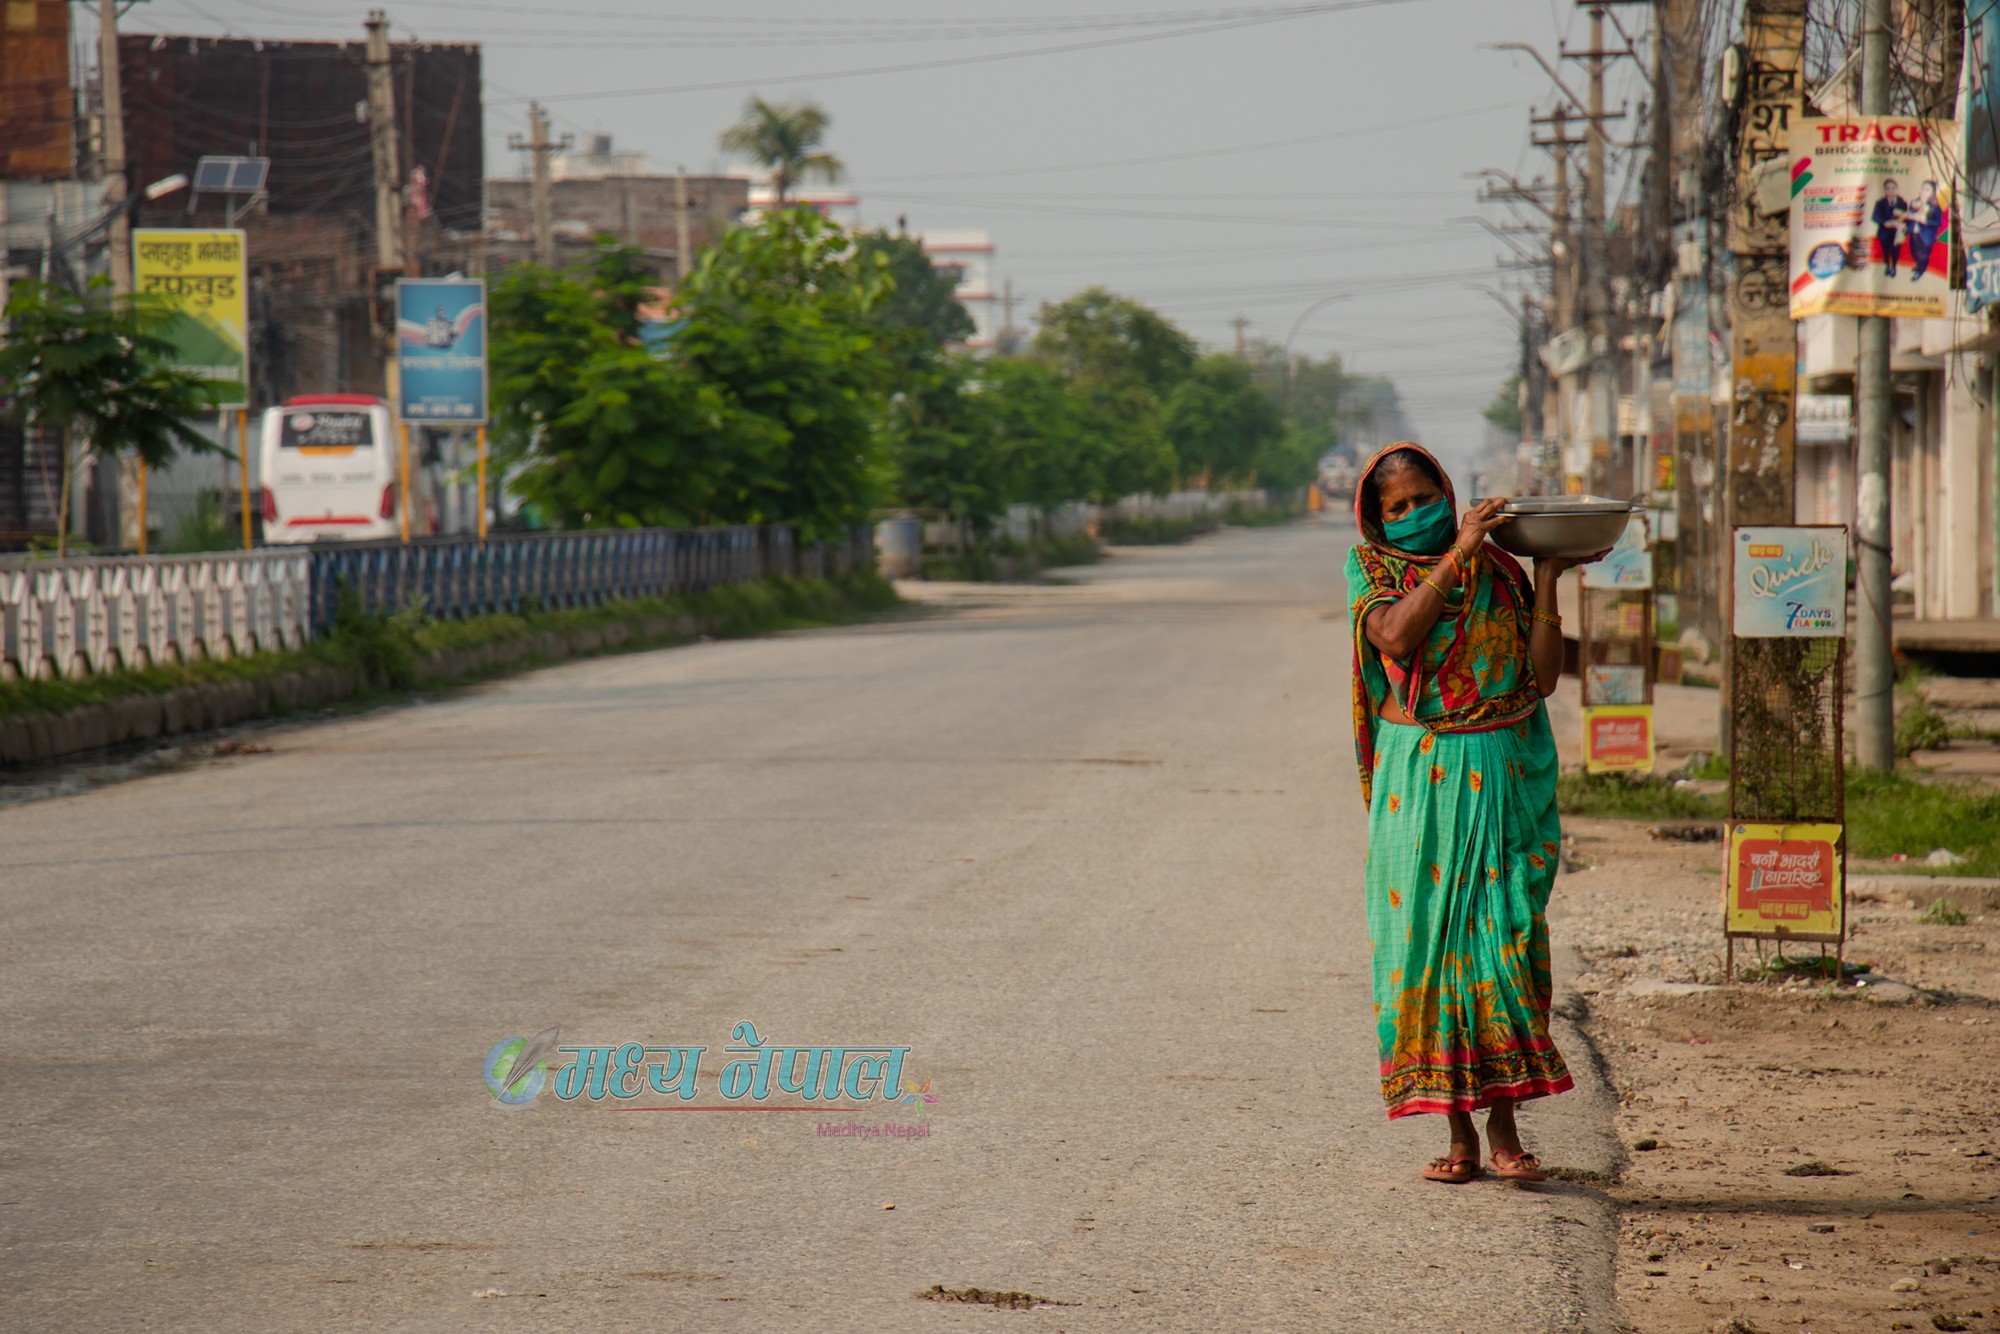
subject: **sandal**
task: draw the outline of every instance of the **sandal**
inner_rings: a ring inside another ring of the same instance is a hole
[[[1440,1157],[1433,1160],[1423,1171],[1423,1179],[1450,1184],[1465,1184],[1479,1177],[1482,1171],[1475,1157]]]
[[[1488,1160],[1495,1175],[1501,1179],[1522,1182],[1545,1182],[1549,1175],[1541,1166],[1536,1156],[1526,1152],[1516,1155],[1507,1154],[1496,1149]]]

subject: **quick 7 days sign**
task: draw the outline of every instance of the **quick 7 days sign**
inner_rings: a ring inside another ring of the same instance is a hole
[[[1847,546],[1845,529],[1837,526],[1811,527],[1740,527],[1734,530],[1733,554],[1733,633],[1740,638],[1839,638],[1845,635]]]

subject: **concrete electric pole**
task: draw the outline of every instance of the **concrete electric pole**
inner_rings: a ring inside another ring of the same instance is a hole
[[[573,136],[566,134],[558,141],[550,139],[548,114],[535,102],[531,102],[528,113],[529,135],[525,141],[520,135],[510,136],[509,149],[531,153],[531,209],[535,262],[544,266],[553,266],[556,258],[553,228],[551,193],[551,155],[572,146]]]
[[[1894,678],[1890,591],[1891,570],[1890,393],[1891,322],[1886,317],[1860,318],[1857,369],[1857,485],[1855,501],[1856,611],[1854,654],[1857,728],[1856,757],[1861,767],[1886,771],[1894,767]],[[1887,114],[1890,109],[1890,48],[1888,0],[1866,0],[1861,33],[1862,61],[1861,111],[1865,115]]]
[[[368,106],[375,196],[376,230],[376,269],[383,274],[404,268],[402,202],[388,21],[382,10],[372,10],[366,22]]]
[[[109,266],[115,294],[124,295],[132,291],[133,279],[129,216],[124,206],[129,190],[125,152],[120,59],[118,47],[117,0],[100,0],[100,91],[103,121],[104,206],[115,209],[109,232]]]
[[[676,186],[676,288],[684,284],[689,274],[693,258],[691,219],[687,183],[687,169],[682,165],[677,167]]]

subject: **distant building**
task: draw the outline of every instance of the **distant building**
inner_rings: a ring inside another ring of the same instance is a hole
[[[988,233],[982,230],[927,231],[916,237],[925,254],[940,273],[957,279],[956,296],[973,320],[975,331],[965,344],[971,350],[986,352],[996,348],[1000,321],[999,303],[992,281],[993,244]]]
[[[609,136],[598,136],[592,153],[562,155],[552,162],[550,201],[558,266],[584,255],[597,235],[608,234],[644,250],[664,280],[678,285],[684,267],[678,252],[680,194],[675,176],[628,174],[613,168],[646,166],[644,154],[611,152]],[[487,183],[487,259],[495,271],[533,258],[532,183],[523,179],[494,179]],[[728,230],[749,208],[750,181],[741,177],[689,176],[685,183],[690,249],[696,251]]]
[[[787,204],[794,207],[806,207],[842,227],[851,230],[860,226],[858,196],[828,189],[818,190],[806,187],[794,187]],[[748,199],[749,211],[743,221],[754,225],[776,202],[776,189],[767,181],[753,181],[749,183]]]
[[[245,229],[250,283],[251,386],[254,407],[306,392],[384,393],[383,358],[376,336],[375,200],[369,126],[355,113],[368,96],[364,42],[312,42],[124,34],[119,42],[130,178],[141,183],[193,170],[201,155],[252,155],[270,158],[267,195],[237,221]],[[477,45],[395,43],[390,50],[404,184],[421,184],[422,214],[405,225],[417,273],[479,272],[484,166],[481,59]],[[204,195],[196,202],[184,193],[138,208],[135,226],[218,228],[246,199]]]

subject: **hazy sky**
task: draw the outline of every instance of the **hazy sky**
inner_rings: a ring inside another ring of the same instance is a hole
[[[649,153],[656,169],[733,170],[714,145],[750,94],[818,100],[832,116],[830,139],[869,225],[988,229],[997,247],[995,279],[1013,278],[1023,324],[1036,306],[1097,282],[1155,306],[1211,347],[1229,347],[1239,313],[1252,337],[1282,342],[1315,303],[1340,293],[1297,328],[1293,351],[1341,354],[1352,369],[1392,376],[1423,439],[1456,454],[1480,438],[1479,410],[1518,359],[1515,326],[1493,299],[1466,284],[1501,285],[1498,243],[1464,217],[1503,212],[1477,203],[1473,170],[1494,166],[1527,178],[1547,172],[1546,156],[1528,146],[1528,110],[1549,108],[1549,81],[1528,56],[1478,49],[1499,40],[1531,42],[1553,59],[1559,35],[1584,46],[1585,23],[1569,0],[1329,0],[1321,5],[1243,0],[1084,3],[1063,14],[1046,0],[692,0],[666,5],[633,0],[412,0],[387,6],[396,38],[479,42],[484,48],[489,176],[518,175],[526,164],[505,146],[538,96],[564,132],[611,132],[618,147]],[[297,39],[359,37],[366,5],[347,14],[320,0],[151,0],[122,20],[127,30]],[[1626,61],[1609,101],[1638,100],[1644,89]]]

